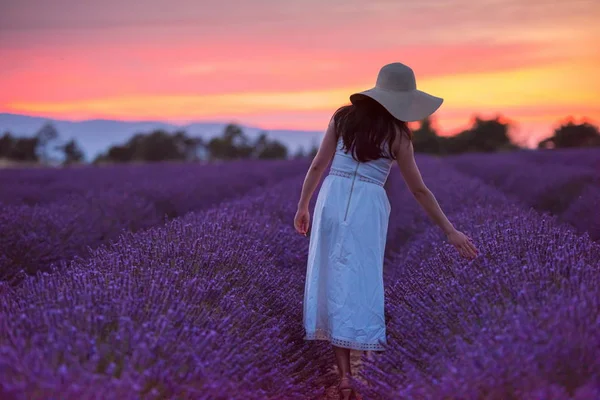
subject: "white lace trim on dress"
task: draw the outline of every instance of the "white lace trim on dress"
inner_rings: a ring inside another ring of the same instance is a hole
[[[329,340],[332,344],[340,347],[349,348],[357,350],[365,350],[382,351],[386,349],[379,343],[363,343],[336,338],[332,337],[328,331],[322,329],[318,329],[314,332],[307,332],[304,337],[305,340]]]
[[[332,168],[330,168],[329,174],[332,175],[340,176],[344,177],[351,178],[355,175],[354,174],[349,172],[339,170]],[[363,181],[376,184],[380,186],[384,186],[384,184],[383,183],[371,178],[369,178],[365,176],[358,175],[356,176],[359,180]]]

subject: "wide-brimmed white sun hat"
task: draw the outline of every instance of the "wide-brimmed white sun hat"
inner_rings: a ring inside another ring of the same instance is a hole
[[[366,96],[371,98],[380,104],[392,115],[396,118],[402,121],[409,122],[420,121],[432,114],[441,106],[443,99],[421,91],[416,88],[416,80],[413,70],[409,67],[401,63],[393,63],[383,66],[379,72],[375,87],[361,92],[350,95],[350,101],[354,104],[360,101],[362,96]]]

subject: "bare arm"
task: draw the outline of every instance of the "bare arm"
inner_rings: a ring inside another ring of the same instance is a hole
[[[396,140],[393,145],[393,149],[397,158],[397,163],[407,186],[417,201],[426,212],[431,219],[439,226],[446,235],[449,235],[456,230],[441,209],[433,193],[428,189],[423,180],[414,158],[414,150],[412,142],[405,137],[399,140],[400,135],[396,135]]]
[[[434,195],[425,185],[414,158],[414,149],[411,141],[405,138],[400,139],[400,135],[397,135],[393,145],[393,151],[397,158],[397,162],[407,186],[417,201],[423,208],[431,219],[439,226],[446,235],[449,242],[454,245],[461,255],[467,258],[474,258],[479,253],[469,237],[456,229],[447,218],[441,209]]]
[[[329,164],[335,152],[337,141],[333,119],[332,119],[329,124],[317,153],[312,161],[304,181],[300,198],[298,205],[298,209],[308,209],[309,202],[326,168]]]

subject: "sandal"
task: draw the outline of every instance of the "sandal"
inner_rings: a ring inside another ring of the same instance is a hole
[[[346,377],[341,379],[337,386],[337,388],[340,400],[349,400],[356,399],[356,394],[352,385],[342,385],[342,382],[346,381],[346,382],[350,379]]]

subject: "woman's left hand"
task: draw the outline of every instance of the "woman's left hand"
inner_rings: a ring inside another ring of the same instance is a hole
[[[310,214],[308,208],[299,208],[295,216],[294,221],[294,226],[297,232],[306,236],[309,228],[310,220]]]

